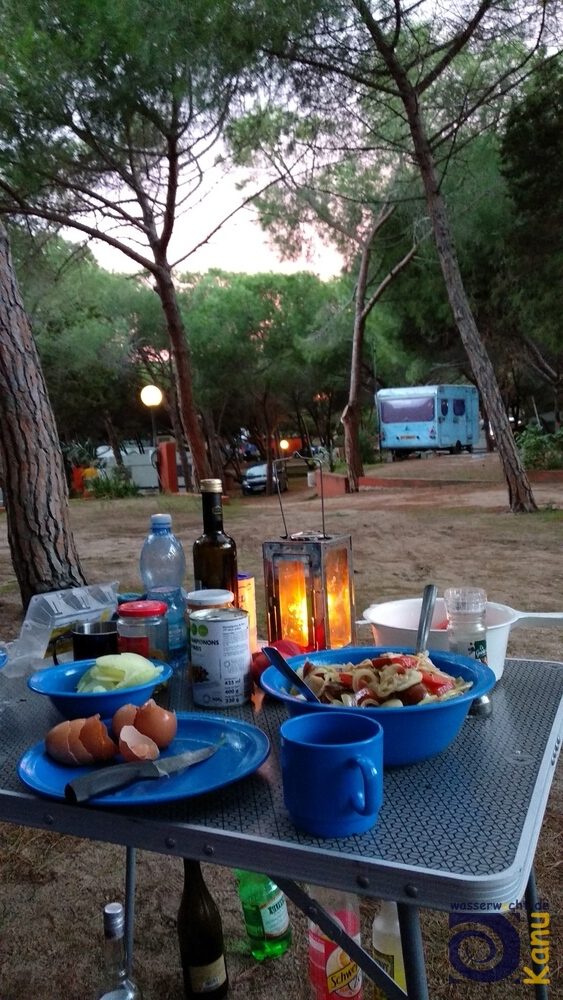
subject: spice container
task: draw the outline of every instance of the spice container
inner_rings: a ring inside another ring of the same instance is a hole
[[[118,649],[120,653],[129,652],[137,653],[150,659],[167,661],[168,655],[168,627],[166,619],[166,614],[168,607],[165,602],[153,600],[141,600],[123,603],[119,606],[117,623],[118,637]]]
[[[445,590],[444,597],[447,616],[447,634],[450,651],[487,663],[486,616],[487,595],[483,589],[471,587],[454,587]]]
[[[231,607],[234,602],[234,592],[224,589],[200,589],[187,593],[186,598],[186,605],[188,617],[192,611],[201,610],[207,608],[212,608]]]

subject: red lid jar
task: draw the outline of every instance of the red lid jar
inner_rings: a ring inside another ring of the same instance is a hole
[[[166,616],[167,606],[165,602],[153,600],[140,600],[122,603],[119,607],[117,623],[118,639],[118,649],[120,653],[129,652],[137,653],[149,659],[167,661],[168,655],[168,626]]]

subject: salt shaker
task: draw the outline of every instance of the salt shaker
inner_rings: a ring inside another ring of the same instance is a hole
[[[487,598],[486,592],[479,588],[454,587],[445,590],[444,597],[447,615],[447,632],[449,648],[453,652],[476,659],[483,663],[487,663],[486,622],[485,617]]]
[[[472,658],[486,664],[487,660],[486,625],[485,617],[487,598],[486,592],[480,588],[455,587],[446,589],[444,595],[447,617],[447,632],[450,651]],[[492,704],[488,695],[483,695],[472,702],[469,714],[486,717],[492,713]]]

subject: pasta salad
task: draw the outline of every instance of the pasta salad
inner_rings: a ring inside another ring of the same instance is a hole
[[[317,664],[308,660],[297,671],[321,702],[349,707],[396,707],[448,700],[461,694],[471,688],[472,682],[460,677],[455,678],[439,670],[428,657],[427,653],[409,654],[387,652],[373,658],[367,658],[357,664]],[[295,688],[291,693],[298,696]]]

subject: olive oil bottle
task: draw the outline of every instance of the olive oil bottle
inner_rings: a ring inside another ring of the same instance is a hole
[[[235,598],[234,604],[238,605],[237,551],[235,541],[223,530],[222,483],[220,479],[203,479],[200,484],[203,519],[203,533],[193,543],[193,558],[195,589],[220,589],[231,591]]]

